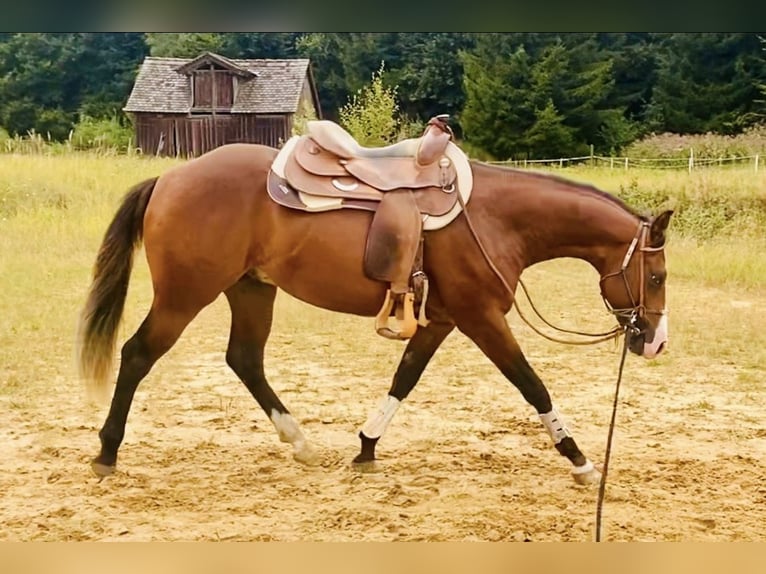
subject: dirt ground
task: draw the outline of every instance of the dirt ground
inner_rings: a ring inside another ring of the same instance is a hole
[[[382,541],[592,541],[598,488],[575,486],[566,460],[558,455],[533,410],[465,336],[454,332],[440,349],[419,384],[400,409],[378,447],[379,473],[359,474],[349,466],[358,448],[357,432],[386,390],[404,345],[375,336],[370,319],[329,314],[280,295],[273,334],[267,349],[267,373],[273,386],[323,456],[322,465],[308,469],[293,461],[290,446],[280,443],[270,422],[224,363],[229,309],[220,299],[202,313],[138,389],[115,475],[99,483],[88,468],[107,409],[88,405],[71,369],[45,384],[57,392],[39,393],[32,401],[0,396],[0,493],[1,540],[115,540]],[[720,299],[717,292],[677,288],[675,319],[688,318],[674,346],[672,321],[668,356],[651,363],[629,356],[624,377],[603,514],[603,540],[669,541],[762,540],[766,537],[766,436],[763,394],[764,366],[692,352],[707,335],[694,321],[691,306]],[[508,316],[533,365],[545,382],[584,452],[598,464],[602,463],[620,350],[613,343],[580,349],[542,341],[512,315]],[[727,317],[765,316],[763,300],[725,301]],[[562,303],[548,305],[554,319],[566,323],[600,300],[594,299],[562,314]],[[142,319],[133,302],[125,331]]]

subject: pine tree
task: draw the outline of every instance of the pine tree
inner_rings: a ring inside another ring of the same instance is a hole
[[[24,134],[32,130],[55,139],[66,138],[76,118],[80,97],[80,84],[83,72],[77,65],[80,52],[79,38],[73,34],[56,34],[26,33],[13,35],[0,45],[0,124],[11,134]]]
[[[220,33],[146,33],[146,40],[152,56],[161,57],[180,57],[193,58],[206,51],[217,53],[221,51],[225,43],[224,35]]]
[[[460,119],[466,141],[481,148],[495,157],[505,159],[522,154],[527,150],[525,132],[535,123],[535,108],[530,84],[531,70],[530,58],[523,46],[519,45],[510,35],[498,34],[489,34],[478,37],[475,49],[461,53],[464,70],[463,81],[467,100]]]
[[[668,35],[664,43],[659,63],[657,84],[653,100],[664,123],[661,127],[665,130],[678,133],[703,133],[708,131],[733,134],[758,121],[757,106],[760,85],[766,78],[766,70],[757,33],[685,33]]]

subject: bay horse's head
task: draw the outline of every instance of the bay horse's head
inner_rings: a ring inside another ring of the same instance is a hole
[[[634,236],[626,251],[620,248],[620,253],[615,253],[612,270],[602,275],[600,282],[602,296],[609,310],[614,313],[620,325],[628,329],[629,347],[632,352],[647,358],[655,358],[665,347],[668,340],[668,325],[665,292],[666,270],[664,249],[666,238],[666,230],[673,212],[669,210],[648,220],[641,220]]]

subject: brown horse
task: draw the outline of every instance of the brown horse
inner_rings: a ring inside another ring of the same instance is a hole
[[[143,241],[155,292],[150,311],[135,334],[124,344],[109,413],[99,435],[102,449],[91,465],[99,477],[113,473],[134,392],[157,360],[171,348],[194,316],[224,292],[233,314],[226,360],[274,424],[281,441],[291,443],[296,461],[316,465],[318,457],[294,419],[266,381],[263,360],[277,288],[320,308],[364,316],[375,316],[384,300],[387,286],[364,275],[362,260],[371,213],[363,211],[341,210],[310,214],[277,205],[266,193],[267,175],[278,150],[258,145],[235,144],[222,147],[134,187],[124,199],[106,233],[95,264],[93,282],[82,314],[78,338],[81,375],[104,392],[111,377],[116,338],[131,273],[133,251]],[[473,193],[463,212],[444,229],[424,232],[423,268],[431,283],[426,309],[431,323],[419,327],[407,344],[389,391],[361,429],[362,449],[353,462],[363,464],[375,460],[375,448],[401,401],[409,395],[436,349],[456,326],[477,345],[537,411],[557,450],[571,462],[574,479],[583,484],[599,481],[599,472],[580,450],[539,377],[528,364],[506,321],[521,272],[534,263],[560,257],[576,257],[588,262],[599,272],[601,293],[622,326],[632,331],[630,350],[649,359],[660,353],[667,340],[664,243],[671,212],[648,218],[638,215],[615,197],[591,187],[553,176],[471,162]]]

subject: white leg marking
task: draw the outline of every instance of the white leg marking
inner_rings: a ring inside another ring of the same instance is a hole
[[[307,443],[304,435],[294,418],[288,413],[281,413],[272,408],[271,419],[277,431],[280,441],[292,444],[294,452],[293,456],[296,460],[305,464],[313,465],[318,463],[318,456],[312,447]]]
[[[377,408],[370,416],[362,429],[363,434],[369,438],[378,438],[383,435],[387,427],[391,421],[401,402],[401,401],[388,394],[380,403]]]
[[[601,472],[595,467],[591,461],[586,459],[586,463],[581,466],[574,466],[571,471],[575,483],[585,486],[599,484],[602,477]]]
[[[558,444],[564,438],[572,436],[563,419],[555,407],[553,407],[551,411],[547,413],[541,414],[539,416],[551,438],[554,444]]]
[[[571,472],[574,475],[578,475],[588,473],[594,470],[594,465],[590,460],[586,459],[586,463],[581,466],[574,466]]]

